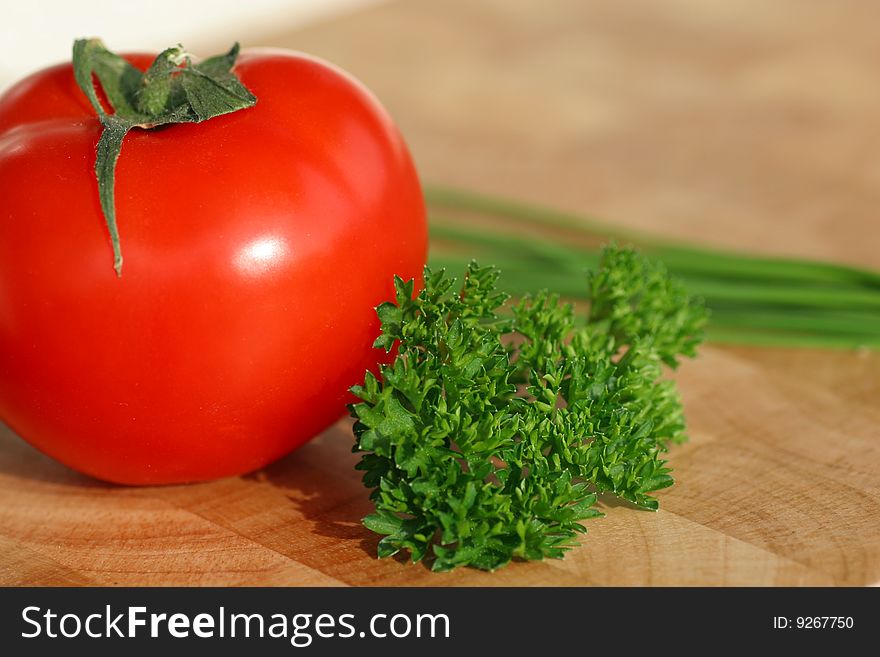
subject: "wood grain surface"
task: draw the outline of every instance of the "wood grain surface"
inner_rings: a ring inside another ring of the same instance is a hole
[[[424,179],[540,202],[673,238],[757,252],[815,257],[880,268],[880,41],[876,37],[880,5],[856,0],[634,1],[409,0],[387,4],[297,33],[260,35],[236,35],[248,45],[279,45],[314,52],[353,72],[377,93],[403,128]],[[351,426],[345,420],[305,447],[258,473],[206,484],[155,488],[120,488],[85,478],[44,457],[4,429],[0,433],[0,584],[221,585],[880,585],[880,357],[877,353],[711,347],[678,371],[693,439],[670,454],[678,484],[660,494],[662,510],[653,514],[603,499],[606,518],[589,522],[584,544],[561,561],[517,563],[492,575],[467,569],[437,576],[421,565],[375,558],[377,539],[358,523],[370,506],[353,465]]]

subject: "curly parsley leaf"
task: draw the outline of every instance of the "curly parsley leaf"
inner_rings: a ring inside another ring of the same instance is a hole
[[[460,287],[442,271],[425,270],[423,289],[414,297],[414,282],[395,279],[396,301],[377,307],[383,330],[374,346],[390,351],[397,344],[397,357],[351,390],[361,401],[350,406],[364,484],[370,489],[376,512],[364,518],[365,527],[383,536],[378,549],[380,558],[407,550],[412,560],[433,559],[433,569],[442,571],[465,565],[492,571],[515,559],[561,558],[585,529],[581,521],[603,515],[594,507],[598,493],[609,492],[648,510],[659,506],[652,493],[674,483],[662,455],[670,443],[685,439],[682,408],[674,383],[661,379],[665,365],[675,368],[681,355],[693,356],[707,316],[701,301],[691,298],[663,267],[632,250],[613,247],[605,248],[599,269],[588,277],[592,305],[586,321],[578,320],[571,305],[547,292],[526,296],[505,313],[506,296],[495,289],[499,270],[470,263]]]

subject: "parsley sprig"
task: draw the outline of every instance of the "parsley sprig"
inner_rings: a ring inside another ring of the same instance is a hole
[[[493,571],[514,559],[561,558],[585,529],[581,521],[603,515],[594,507],[599,493],[612,493],[645,509],[659,506],[652,493],[673,484],[663,455],[670,443],[685,439],[682,407],[673,382],[661,378],[665,366],[676,368],[680,355],[692,356],[701,339],[707,311],[660,265],[627,248],[606,247],[599,268],[586,281],[591,303],[588,317],[581,319],[557,295],[546,292],[525,296],[506,313],[507,295],[496,290],[499,270],[470,263],[460,286],[442,271],[425,270],[424,287],[414,299],[414,282],[395,279],[396,301],[377,308],[383,331],[374,346],[398,351],[393,361],[352,390],[361,401],[351,406],[364,484],[371,490],[376,512],[363,519],[369,529],[384,536],[377,547],[381,558],[406,549],[414,562],[431,557],[433,569],[442,571],[465,565]]]

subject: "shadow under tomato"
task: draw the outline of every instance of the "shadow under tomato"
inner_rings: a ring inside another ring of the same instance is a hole
[[[56,461],[38,450],[22,439],[4,424],[0,421],[0,476],[10,481],[4,487],[9,488],[17,478],[57,485],[94,489],[110,489],[119,487],[78,472]]]

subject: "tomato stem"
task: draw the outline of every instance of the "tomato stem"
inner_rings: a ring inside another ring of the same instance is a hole
[[[123,260],[120,243],[115,210],[115,193],[114,189],[115,169],[124,138],[131,127],[124,122],[114,120],[114,117],[107,117],[103,122],[105,128],[97,145],[96,172],[98,180],[100,201],[110,236],[114,255],[114,268],[118,277],[121,277]]]
[[[253,106],[257,99],[241,82],[232,70],[239,52],[239,43],[234,44],[227,53],[193,64],[190,56],[180,45],[167,49],[159,54],[145,73],[134,67],[123,58],[108,50],[99,39],[81,39],[74,42],[73,51],[73,71],[77,83],[94,108],[103,128],[96,150],[95,170],[101,206],[110,237],[117,276],[121,277],[123,260],[115,208],[115,171],[125,137],[133,127],[148,130],[159,126],[176,123],[196,123]],[[108,115],[98,96],[93,80],[94,74],[114,112]]]

